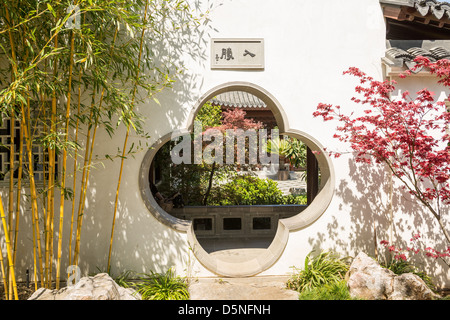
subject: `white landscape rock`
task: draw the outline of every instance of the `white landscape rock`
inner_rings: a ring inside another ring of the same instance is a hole
[[[353,261],[346,276],[348,288],[352,297],[360,298],[370,300],[432,300],[440,297],[430,290],[422,279],[416,275],[409,273],[398,275],[387,269],[382,267],[373,259],[361,252]]]
[[[107,273],[103,273],[90,277],[82,277],[75,285],[66,287],[59,290],[54,290],[43,288],[38,289],[28,300],[141,300],[141,296],[133,289],[120,287]]]

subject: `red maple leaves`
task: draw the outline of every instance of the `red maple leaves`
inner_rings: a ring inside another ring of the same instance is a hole
[[[420,90],[413,99],[408,92],[403,92],[400,97],[393,99],[396,81],[377,81],[357,68],[352,67],[344,73],[359,78],[359,85],[354,89],[358,96],[351,99],[355,103],[365,108],[361,110],[356,110],[349,115],[342,113],[340,107],[329,104],[320,103],[313,115],[317,117],[322,117],[324,121],[336,120],[341,124],[336,128],[335,139],[348,143],[355,154],[356,161],[369,164],[373,162],[386,164],[394,175],[402,182],[404,187],[429,209],[442,226],[442,204],[450,204],[450,136],[449,132],[450,115],[444,102],[436,102],[433,93],[426,89]],[[426,58],[420,57],[415,60],[418,67],[425,67],[438,77],[438,83],[450,88],[450,60],[443,60],[433,63]],[[443,228],[444,233],[449,243],[450,241],[447,231]]]

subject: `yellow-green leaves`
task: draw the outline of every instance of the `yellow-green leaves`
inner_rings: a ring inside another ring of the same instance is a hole
[[[47,3],[47,7],[48,9],[52,14],[56,19],[56,13],[54,9],[53,8],[50,3]]]

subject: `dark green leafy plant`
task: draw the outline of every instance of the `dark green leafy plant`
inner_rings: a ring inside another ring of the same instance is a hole
[[[211,202],[223,205],[260,205],[277,204],[282,202],[283,195],[280,189],[278,189],[277,183],[268,179],[261,179],[251,176],[239,176],[231,181],[223,185],[216,187],[214,200]]]
[[[307,205],[307,198],[306,194],[302,194],[300,195],[287,195],[283,196],[283,199],[281,204],[286,205]]]
[[[301,292],[308,289],[317,288],[329,284],[338,283],[342,281],[349,267],[346,258],[340,258],[332,252],[321,252],[319,255],[312,257],[312,252],[305,257],[304,269],[300,269],[293,267],[295,272],[287,282],[287,287],[294,290]]]
[[[213,189],[209,205],[269,205],[306,204],[306,195],[300,195],[296,196],[292,195],[283,195],[282,191],[278,188],[277,182],[269,179],[261,179],[253,176],[243,175],[238,175],[228,182],[224,184],[216,186]]]
[[[215,127],[222,125],[222,110],[220,106],[214,105],[213,106],[210,102],[206,102],[199,111],[195,119],[195,121],[199,121],[202,125],[203,129],[205,129]]]
[[[302,141],[295,138],[289,137],[285,137],[280,139],[269,140],[266,148],[268,153],[275,153],[289,160],[289,163],[293,166],[297,168],[302,168],[306,167],[307,151],[307,147]]]
[[[303,291],[299,294],[299,300],[356,300],[351,297],[346,282],[342,280],[342,281],[326,284],[320,287],[308,288]]]
[[[139,277],[136,283],[136,289],[141,295],[143,300],[189,300],[189,293],[185,279],[175,275],[174,270],[170,269],[166,273],[160,274],[152,272]]]

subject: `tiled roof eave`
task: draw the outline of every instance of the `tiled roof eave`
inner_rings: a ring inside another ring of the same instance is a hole
[[[211,102],[214,105],[219,105],[223,107],[234,108],[257,109],[266,108],[267,106],[262,100],[255,96],[247,92],[239,91],[234,91],[230,92],[227,92],[220,94],[212,99]]]
[[[407,41],[388,41],[388,48],[382,61],[387,68],[389,68],[390,72],[399,73],[409,70],[416,74],[421,73],[426,74],[425,70],[419,69],[415,69],[416,64],[414,61],[419,55],[427,58],[432,62],[444,59],[450,59],[450,41],[441,41],[438,46],[435,41],[422,41],[422,46],[420,47],[415,46],[407,47],[408,43]]]
[[[425,20],[434,20],[438,21],[442,24],[450,21],[450,3],[446,2],[439,1],[433,0],[380,0],[380,4],[384,7],[397,8],[398,20],[404,20],[413,19],[415,15],[417,17],[428,18]]]

